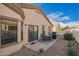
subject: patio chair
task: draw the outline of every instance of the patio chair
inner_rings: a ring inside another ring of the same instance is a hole
[[[41,39],[44,40],[46,40],[46,35],[41,35]]]
[[[47,35],[41,35],[42,40],[47,41],[48,41],[52,39],[50,35],[45,36]]]
[[[52,39],[51,35],[48,35],[47,38],[48,41]]]

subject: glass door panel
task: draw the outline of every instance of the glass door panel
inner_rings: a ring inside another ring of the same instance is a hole
[[[1,20],[1,33],[2,31],[1,36],[1,43],[2,45],[6,44],[17,41],[17,22],[16,21],[6,20]]]
[[[28,33],[29,35],[28,34],[29,38],[29,42],[33,40],[33,26],[29,26],[28,29]]]
[[[38,26],[30,25],[28,29],[29,30],[28,32],[29,36],[28,34],[29,38],[29,42],[33,41],[38,39]]]
[[[42,25],[42,35],[45,35],[45,25]]]
[[[34,40],[37,40],[38,38],[38,26],[34,26]]]

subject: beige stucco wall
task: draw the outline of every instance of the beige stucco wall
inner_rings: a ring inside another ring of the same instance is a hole
[[[0,5],[0,15],[7,16],[13,18],[19,19],[18,24],[18,32],[17,37],[18,35],[17,42],[18,42],[15,46],[15,44],[4,48],[0,48],[0,55],[8,55],[18,50],[22,47],[23,43],[21,41],[21,20],[22,20],[21,16],[13,11],[7,7],[1,4]]]
[[[21,19],[21,16],[19,15],[15,12],[10,9],[2,4],[0,4],[0,15],[7,16],[9,17]]]
[[[7,7],[1,4],[0,5],[0,15],[7,16],[13,18],[19,19],[18,24],[18,35],[17,33],[18,38],[17,41],[18,39],[18,44],[15,44],[4,48],[0,48],[0,55],[9,55],[14,52],[18,51],[24,44],[28,43],[28,25],[38,25],[39,27],[39,38],[40,40],[40,36],[42,32],[42,25],[45,25],[45,31],[46,35],[48,35],[49,29],[50,24],[49,23],[43,15],[36,12],[34,11],[36,10],[30,9],[23,9],[25,16],[25,18],[23,26],[23,40],[21,43],[21,20],[22,20],[21,16],[17,14],[13,11]]]
[[[79,29],[74,29],[76,30],[70,31],[72,32],[74,37],[78,44],[79,42]]]
[[[21,28],[20,30],[21,26],[21,20],[22,20],[21,16],[10,9],[2,4],[0,4],[0,15],[7,16],[12,18],[16,18],[14,19],[19,20],[18,23],[18,41],[22,40],[21,39],[20,36],[21,38],[20,34],[21,36]]]
[[[36,12],[35,11],[37,10],[29,9],[23,9],[25,16],[24,24],[25,22],[26,26],[24,26],[24,40],[26,40],[25,43],[27,41],[28,44],[28,25],[38,25],[39,31],[38,29],[39,33],[38,35],[39,35],[38,39],[39,38],[40,40],[40,35],[42,34],[42,25],[45,25],[45,31],[46,35],[48,35],[49,29],[50,24],[49,23],[43,15]]]

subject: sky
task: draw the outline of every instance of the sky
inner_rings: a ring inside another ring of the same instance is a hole
[[[65,24],[79,24],[79,3],[38,3],[37,5],[39,6],[49,19],[52,21],[58,22],[64,25]]]

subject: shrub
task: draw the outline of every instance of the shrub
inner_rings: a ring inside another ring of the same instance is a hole
[[[73,47],[75,45],[75,41],[68,41],[68,47]]]
[[[65,33],[64,35],[64,39],[69,41],[74,40],[73,34],[71,33]]]
[[[75,50],[71,48],[69,48],[68,51],[68,56],[76,56],[77,55]]]
[[[68,42],[68,47],[72,47],[73,46],[69,43]]]

